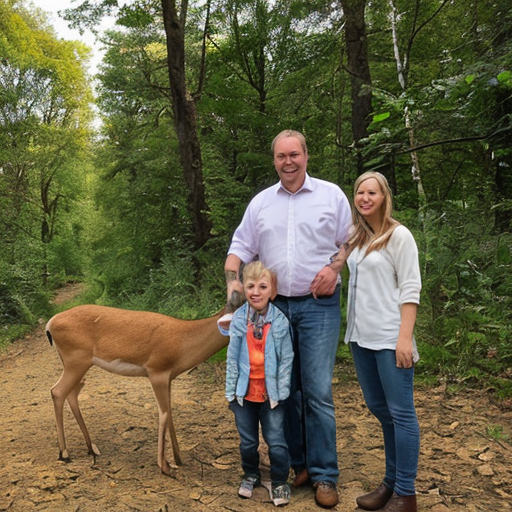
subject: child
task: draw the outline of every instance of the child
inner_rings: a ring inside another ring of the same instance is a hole
[[[243,273],[243,284],[247,302],[234,313],[229,328],[230,340],[227,353],[226,397],[233,412],[240,437],[240,450],[244,475],[238,493],[241,498],[251,498],[254,487],[260,485],[259,462],[259,424],[261,423],[263,437],[268,445],[272,486],[272,501],[277,506],[284,506],[290,502],[290,487],[287,482],[290,462],[284,434],[284,406],[280,403],[289,396],[293,356],[290,326],[284,314],[269,301],[277,294],[277,283],[275,275],[258,260],[245,266]]]

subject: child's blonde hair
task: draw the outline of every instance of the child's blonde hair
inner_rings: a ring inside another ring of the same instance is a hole
[[[277,277],[275,273],[271,270],[265,267],[261,261],[257,260],[258,261],[253,261],[243,267],[243,281],[244,283],[250,280],[258,280],[263,278],[267,278],[270,281],[272,289],[271,299],[274,299],[277,294]]]

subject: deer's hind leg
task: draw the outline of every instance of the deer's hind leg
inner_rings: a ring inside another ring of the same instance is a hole
[[[76,387],[72,389],[67,398],[68,403],[81,430],[88,448],[89,454],[93,456],[95,461],[95,457],[101,454],[97,446],[92,442],[79,407],[78,396],[85,384],[85,379],[82,379]]]

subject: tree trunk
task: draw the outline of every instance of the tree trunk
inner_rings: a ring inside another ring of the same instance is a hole
[[[493,143],[493,149],[503,148],[501,151],[497,151],[494,159],[496,172],[495,177],[495,187],[496,193],[495,198],[496,204],[500,206],[495,209],[495,225],[498,233],[505,233],[509,231],[511,227],[512,182],[512,176],[510,171],[512,164],[512,149],[510,146],[510,136],[508,132],[504,132],[502,136],[498,137]],[[500,123],[505,127],[508,120],[509,113],[512,112],[512,98],[508,90],[503,89],[495,92],[496,98],[495,103],[497,106],[494,116],[497,124]]]
[[[397,18],[396,9],[393,0],[389,0],[390,12],[390,19],[392,31],[393,47],[397,70],[397,75],[400,86],[403,92],[407,94],[409,60],[409,55],[413,39],[409,40],[408,50],[403,59],[400,55],[397,32]],[[412,179],[416,182],[417,186],[420,207],[427,205],[427,200],[421,177],[419,158],[416,151],[411,151],[411,169]],[[405,125],[409,138],[410,147],[415,149],[416,145],[415,135],[412,117],[410,110],[407,106],[404,111],[404,119]]]
[[[162,0],[163,18],[167,44],[167,58],[175,127],[178,143],[181,163],[188,192],[188,206],[192,221],[194,244],[195,251],[203,246],[210,236],[211,223],[206,214],[206,205],[202,169],[202,161],[201,150],[197,132],[195,104],[186,87],[185,62],[185,22],[188,1],[183,0],[181,4],[181,16],[177,14],[176,4],[175,0]]]
[[[371,121],[372,104],[371,87],[371,78],[368,54],[365,20],[364,16],[365,12],[366,0],[340,0],[345,18],[345,39],[347,55],[347,65],[351,83],[351,94],[352,112],[351,117],[352,135],[357,149],[360,141],[368,136],[368,127]],[[363,171],[363,161],[358,152],[358,173]]]

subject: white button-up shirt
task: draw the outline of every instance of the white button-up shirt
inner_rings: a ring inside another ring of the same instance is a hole
[[[306,174],[305,182],[301,189],[292,194],[283,187],[280,182],[258,193],[249,204],[240,225],[235,231],[228,254],[234,254],[247,263],[258,257],[266,267],[276,272],[278,280],[278,294],[290,297],[307,295],[312,281],[320,269],[329,263],[329,259],[348,238],[348,231],[351,224],[351,210],[346,196],[338,186],[332,183],[314,178]]]

